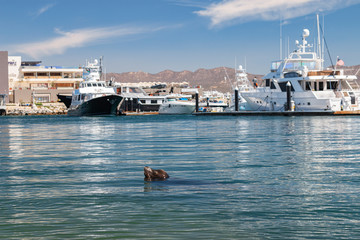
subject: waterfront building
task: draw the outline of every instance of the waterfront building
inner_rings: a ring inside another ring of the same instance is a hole
[[[22,61],[21,56],[8,56],[8,69],[9,77],[8,75],[9,86],[8,84],[9,98],[10,102],[16,103],[51,102],[56,102],[58,99],[57,94],[71,94],[74,89],[78,88],[80,82],[83,81],[83,67],[45,66],[41,65],[41,61]]]
[[[0,51],[0,95],[2,95],[2,97],[3,101],[8,102],[6,101],[8,94],[8,52],[6,51]]]

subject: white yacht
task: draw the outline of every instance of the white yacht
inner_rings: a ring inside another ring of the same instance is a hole
[[[320,34],[318,30],[318,43],[317,52],[307,50],[313,47],[305,41],[310,33],[308,29],[304,29],[302,36],[302,43],[296,42],[298,49],[291,53],[288,57],[281,61],[276,61],[272,63],[270,72],[263,77],[265,86],[256,88],[250,91],[241,91],[240,94],[254,111],[283,111],[287,110],[298,111],[353,111],[360,110],[360,90],[356,80],[356,75],[345,75],[343,69],[336,69],[336,65],[331,69],[324,69],[323,65],[324,61],[321,53]],[[288,103],[287,98],[286,85],[291,84],[291,100],[290,109],[285,108],[286,103]]]
[[[130,85],[125,85],[121,83],[113,83],[115,88],[117,93],[125,99],[119,107],[121,112],[130,112],[134,111],[147,112],[158,112],[160,106],[163,102],[165,96],[149,96],[141,87],[133,85],[129,86]]]
[[[191,95],[172,94],[165,97],[163,102],[159,109],[159,114],[192,114],[195,110],[195,104],[196,103],[191,100]]]
[[[231,101],[228,108],[225,109],[226,112],[230,112],[235,111],[235,90],[238,90],[238,102],[239,110],[243,111],[252,110],[252,109],[245,99],[244,99],[240,93],[245,92],[251,92],[255,90],[254,87],[247,77],[246,69],[243,68],[242,65],[238,65],[240,66],[235,70],[235,81],[232,85],[231,83],[233,93],[231,99]]]
[[[117,95],[114,88],[107,85],[105,81],[101,81],[102,67],[100,58],[100,64],[95,58],[94,62],[87,62],[87,63],[84,69],[84,81],[80,84],[79,88],[73,91],[71,105],[68,110],[68,116],[81,116],[104,115],[115,115],[117,112],[117,108],[123,97],[119,95]]]

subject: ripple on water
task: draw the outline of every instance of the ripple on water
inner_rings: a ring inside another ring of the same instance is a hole
[[[233,117],[158,116],[91,118],[72,118],[64,116],[35,116],[31,117],[4,117],[0,123],[0,192],[0,230],[3,238],[90,238],[181,239],[188,238],[211,239],[261,239],[268,238],[291,239],[359,239],[359,175],[360,133],[359,120],[355,117]],[[171,177],[167,181],[149,182],[144,181],[143,166],[165,169]]]

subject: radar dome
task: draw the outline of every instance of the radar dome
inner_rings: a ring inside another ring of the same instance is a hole
[[[239,70],[242,70],[243,69],[242,65],[239,65]]]
[[[303,37],[307,37],[311,34],[310,33],[308,29],[304,29],[303,32]]]

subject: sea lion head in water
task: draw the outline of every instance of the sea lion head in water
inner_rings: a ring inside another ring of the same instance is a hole
[[[165,180],[170,177],[169,176],[165,171],[161,169],[156,170],[149,168],[151,167],[146,166],[145,168],[144,166],[144,173],[145,177],[144,180],[146,181],[161,180]]]

